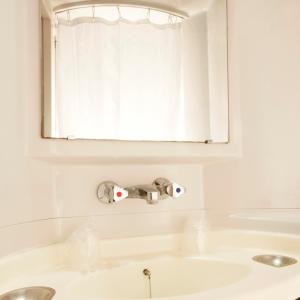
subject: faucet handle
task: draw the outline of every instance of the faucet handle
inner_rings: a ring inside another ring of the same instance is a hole
[[[100,201],[105,204],[111,204],[116,202],[120,202],[128,197],[128,192],[124,189],[116,184],[116,183],[108,181],[106,181],[101,183],[98,187],[97,194],[99,201]]]
[[[177,198],[183,195],[186,191],[186,189],[178,184],[174,182],[170,182],[168,179],[162,178],[157,178],[153,183],[160,192],[161,196],[162,199],[166,199],[170,197],[175,198]]]
[[[185,195],[186,189],[178,184],[173,182],[172,184],[171,182],[171,186],[169,186],[170,191],[169,195],[175,198],[177,198],[183,195],[184,193]]]

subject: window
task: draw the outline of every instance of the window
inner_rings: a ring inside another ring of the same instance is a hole
[[[57,14],[56,39],[56,113],[57,117],[56,132],[57,136],[66,137],[116,139],[136,140],[146,132],[150,132],[149,139],[164,139],[168,138],[167,134],[175,140],[176,126],[179,116],[176,111],[180,105],[180,91],[181,87],[180,76],[180,44],[181,18],[161,12],[148,9],[128,7],[108,7],[103,6],[77,9]]]
[[[51,93],[44,105],[44,136],[59,138],[149,141],[182,141],[203,142],[208,140],[226,142],[228,138],[227,50],[226,15],[226,0],[216,0],[208,12],[202,11],[188,18],[151,8],[107,5],[72,7],[55,13],[53,37],[55,41],[52,53],[52,66],[45,64],[46,69],[51,69],[52,73],[44,78],[52,78],[51,87],[46,83],[46,90]]]

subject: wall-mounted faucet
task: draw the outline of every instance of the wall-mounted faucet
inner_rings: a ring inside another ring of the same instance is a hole
[[[115,183],[109,181],[103,182],[98,186],[97,195],[99,200],[103,203],[108,204],[112,204],[116,202],[119,202],[128,198],[137,198],[146,200],[148,204],[157,204],[161,200],[172,198],[177,198],[185,193],[185,188],[164,178],[157,178],[152,184],[148,185],[140,185],[132,186],[125,188],[121,187]]]

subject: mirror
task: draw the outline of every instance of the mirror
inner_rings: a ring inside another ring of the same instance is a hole
[[[42,18],[43,29],[44,83],[43,136],[49,138],[143,141],[167,141],[221,143],[227,143],[229,138],[228,103],[227,19],[227,0],[192,0],[186,2],[185,6],[173,8],[159,6],[133,5],[89,4],[79,6],[75,4],[62,5],[55,8],[55,19]]]

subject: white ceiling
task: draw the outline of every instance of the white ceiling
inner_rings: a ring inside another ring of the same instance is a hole
[[[192,15],[201,11],[206,10],[210,7],[211,3],[215,0],[144,0],[146,1],[140,0],[128,1],[124,0],[108,1],[103,0],[104,3],[114,2],[115,3],[125,4],[129,2],[131,5],[134,1],[135,4],[142,3],[147,3],[166,6],[185,12],[190,15]],[[53,7],[64,4],[78,2],[82,2],[82,0],[48,0],[50,3],[52,7]]]

